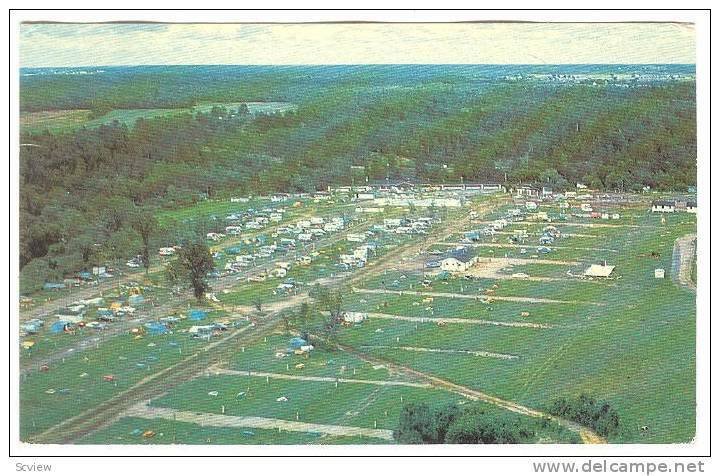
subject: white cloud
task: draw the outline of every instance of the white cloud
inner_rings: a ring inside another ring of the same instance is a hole
[[[358,24],[338,23],[334,24],[34,24],[21,26],[20,57],[22,66],[87,66],[153,64],[273,64],[460,63],[478,64],[527,63],[695,63],[695,32],[692,25],[663,23],[615,23],[593,24],[565,23],[368,23]]]

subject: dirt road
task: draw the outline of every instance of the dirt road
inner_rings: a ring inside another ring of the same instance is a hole
[[[368,318],[398,320],[403,321],[421,323],[434,323],[438,325],[449,324],[484,325],[489,325],[505,327],[530,328],[541,329],[549,329],[555,327],[548,324],[543,324],[521,321],[523,322],[511,321],[494,321],[481,319],[444,317],[439,318],[431,317],[404,316],[380,313],[367,313]]]
[[[505,354],[480,350],[445,349],[429,348],[424,347],[402,346],[364,345],[360,348],[367,349],[375,349],[398,350],[413,352],[438,353],[455,354],[464,354],[473,356],[499,359],[506,360],[515,360],[519,358],[517,355]]]
[[[479,300],[487,298],[496,301],[521,302],[526,303],[563,304],[583,304],[600,306],[602,303],[583,301],[571,301],[542,298],[507,296],[486,295],[437,292],[399,291],[393,290],[354,288],[353,288],[353,292],[365,294],[383,294],[431,297],[441,297],[465,299]]]
[[[692,275],[693,264],[695,260],[696,238],[696,234],[689,234],[677,239],[674,245],[672,259],[672,269],[671,269],[673,280],[680,285],[694,292],[696,291],[696,283],[693,282]]]
[[[125,416],[149,419],[162,419],[192,423],[205,427],[216,427],[249,428],[297,432],[317,433],[325,435],[338,436],[376,438],[386,440],[393,440],[393,430],[348,426],[321,424],[252,416],[235,416],[210,413],[201,413],[185,411],[161,407],[151,407],[145,403],[141,403],[130,408],[124,415]]]
[[[265,372],[243,371],[217,367],[208,368],[208,372],[215,375],[232,375],[243,376],[264,377],[272,379],[319,382],[338,383],[346,383],[363,384],[381,386],[398,386],[420,388],[430,388],[433,386],[428,383],[422,383],[401,381],[383,380],[372,380],[344,378],[297,375]]]
[[[540,245],[532,244],[521,244],[499,243],[475,243],[453,242],[438,242],[437,245],[458,247],[457,246],[479,247],[500,248],[529,248],[531,249]],[[616,249],[586,247],[579,247],[548,245],[553,249],[564,249],[580,251],[595,251],[615,253],[620,251]]]

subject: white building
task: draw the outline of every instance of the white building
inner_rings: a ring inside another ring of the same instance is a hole
[[[657,200],[652,202],[651,211],[653,212],[668,213],[676,212],[675,203],[676,202],[664,200]]]

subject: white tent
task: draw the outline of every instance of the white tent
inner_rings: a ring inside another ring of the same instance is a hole
[[[607,265],[594,264],[587,268],[584,273],[584,276],[589,277],[609,277],[615,268],[615,266]]]

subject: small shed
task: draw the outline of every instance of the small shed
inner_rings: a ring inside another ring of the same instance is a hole
[[[665,277],[665,269],[661,268],[658,268],[654,270],[654,277],[657,279],[664,279]]]

